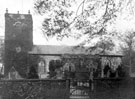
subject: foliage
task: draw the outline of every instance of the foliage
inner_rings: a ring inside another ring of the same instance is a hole
[[[1,61],[3,64],[4,54],[4,44],[3,40],[1,40],[0,45],[0,49]]]
[[[38,79],[38,77],[39,79],[38,74],[34,66],[31,66],[29,70],[28,77],[28,79]]]
[[[82,45],[91,44],[91,41],[96,38],[103,38],[106,39],[104,37],[109,35],[111,39],[112,38],[115,36],[116,32],[113,32],[109,33],[107,28],[116,23],[115,22],[116,18],[126,12],[127,14],[127,16],[133,13],[134,12],[134,8],[133,4],[134,4],[133,0],[36,0],[34,6],[37,13],[43,16],[44,16],[44,20],[42,24],[43,28],[42,26],[43,33],[49,37],[56,36],[57,36],[57,38],[61,40],[64,37],[73,37],[79,39],[84,39],[84,41],[80,44]],[[113,46],[114,48],[114,44],[112,41],[106,40],[102,40],[100,39],[99,42],[89,48],[91,50],[90,51],[99,47],[103,49],[101,52],[104,52],[105,49],[112,49]],[[100,42],[104,41],[104,44]],[[103,44],[102,48],[100,45],[102,45]],[[111,47],[110,45],[111,43]]]
[[[49,73],[50,77],[52,77],[56,76],[56,70],[61,68],[62,66],[62,62],[59,60],[51,60],[49,63]]]
[[[69,96],[69,91],[67,89],[68,86],[65,86],[69,83],[66,83],[66,80],[56,80],[58,81],[54,80],[34,80],[30,79],[28,80],[22,79],[24,80],[13,80],[15,81],[7,80],[1,80],[0,82],[2,83],[0,87],[1,87],[0,89],[0,93],[1,97],[3,97],[5,99],[10,99],[8,98],[13,99],[50,99],[54,98],[54,97],[58,99],[62,99]]]
[[[116,17],[116,13],[114,13],[118,10],[118,6],[121,4],[117,5],[116,4],[114,0],[84,0],[80,1],[76,0],[37,0],[35,3],[35,8],[38,13],[42,15],[46,14],[45,15],[45,18],[43,24],[43,32],[48,36],[56,35],[61,37],[66,36],[75,36],[76,38],[80,38],[80,36],[85,35],[86,35],[90,38],[92,38],[96,36],[105,34],[106,32],[106,28],[108,23],[111,23],[114,18]],[[77,32],[77,33],[75,32],[76,30]]]
[[[113,51],[115,44],[113,40],[111,39],[113,38],[107,37],[106,37],[102,39],[102,36],[101,38],[98,42],[94,43],[96,44],[92,46],[87,49],[89,52],[96,54],[108,54],[108,51]]]
[[[122,36],[120,34],[121,38],[121,42],[122,42],[120,45],[121,50],[124,56],[123,60],[123,64],[125,65],[130,69],[131,69],[130,72],[135,72],[135,66],[134,68],[135,64],[134,60],[135,58],[135,52],[134,48],[135,42],[135,32],[131,31],[133,32],[127,32],[126,35]],[[131,65],[131,68],[130,67]]]

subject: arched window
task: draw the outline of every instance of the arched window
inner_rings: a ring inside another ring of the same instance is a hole
[[[41,75],[46,73],[46,64],[45,60],[41,58],[38,63],[38,73],[41,78]]]

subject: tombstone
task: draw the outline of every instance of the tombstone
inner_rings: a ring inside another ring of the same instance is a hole
[[[8,75],[9,77],[8,78],[12,80],[19,79],[21,79],[20,75],[18,73],[14,67],[12,67],[9,72]]]

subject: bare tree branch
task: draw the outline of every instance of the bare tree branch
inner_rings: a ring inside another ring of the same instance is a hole
[[[78,7],[76,11],[76,16],[79,16],[77,15],[79,10],[82,5],[84,6],[84,4],[85,0],[83,0]]]

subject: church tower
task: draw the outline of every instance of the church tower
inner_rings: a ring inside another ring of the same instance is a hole
[[[5,44],[4,61],[4,65],[5,69],[4,70],[4,74],[7,75],[11,68],[14,67],[21,76],[25,78],[26,77],[28,61],[28,52],[32,50],[33,42],[33,24],[32,15],[30,13],[26,14],[19,14],[19,12],[16,14],[12,14],[7,12],[9,11],[6,11],[5,16]]]

